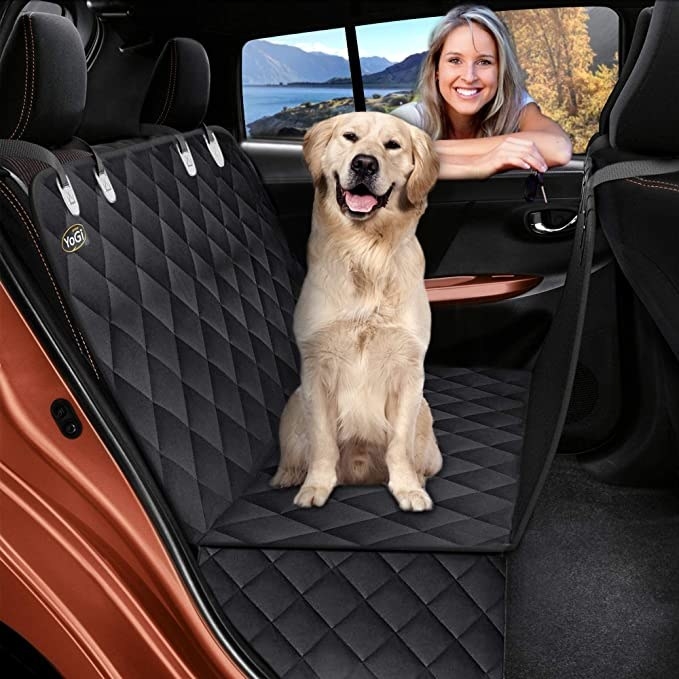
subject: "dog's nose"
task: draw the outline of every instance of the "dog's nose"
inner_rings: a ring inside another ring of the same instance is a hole
[[[377,159],[373,156],[362,154],[360,154],[355,156],[351,162],[351,167],[354,172],[361,175],[366,176],[374,175],[378,171],[379,167]]]

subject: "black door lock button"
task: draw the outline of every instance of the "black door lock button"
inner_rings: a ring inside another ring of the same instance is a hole
[[[63,435],[70,439],[76,439],[82,432],[82,426],[73,409],[69,402],[64,399],[57,399],[51,405],[50,409],[52,416]]]

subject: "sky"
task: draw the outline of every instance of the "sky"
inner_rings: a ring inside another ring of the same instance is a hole
[[[429,34],[441,17],[428,18],[368,25],[356,27],[360,57],[379,56],[384,57],[395,63],[400,62],[408,56],[419,52],[426,51]],[[346,42],[344,28],[291,35],[266,38],[270,42],[295,46],[308,52],[317,51],[338,55],[347,58]]]

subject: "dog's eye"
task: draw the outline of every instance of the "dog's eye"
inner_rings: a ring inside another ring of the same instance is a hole
[[[393,140],[388,140],[384,145],[386,149],[399,149],[402,147],[401,146],[397,141]]]
[[[347,132],[343,134],[344,138],[353,143],[357,142],[358,141],[358,137],[355,133],[351,132]]]

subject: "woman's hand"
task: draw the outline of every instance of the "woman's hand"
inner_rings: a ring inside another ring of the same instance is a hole
[[[508,135],[463,139],[439,140],[434,143],[440,159],[440,179],[483,179],[491,176],[497,172],[514,168],[543,172],[549,167],[564,165],[570,161],[572,151],[570,139],[557,123],[542,114],[533,102],[524,107],[520,121],[519,131]]]
[[[516,168],[528,170],[532,169],[544,173],[548,168],[547,162],[538,149],[535,143],[531,140],[514,136],[509,136],[502,139],[496,147],[484,154],[477,156],[475,163],[479,172],[479,178],[490,176],[501,171]]]
[[[504,170],[515,168],[527,170],[533,169],[539,172],[547,171],[548,164],[532,140],[511,135],[501,137],[467,140],[461,141],[466,148],[462,149],[459,141],[441,140],[434,143],[440,159],[440,179],[484,179]],[[485,147],[485,149],[477,148],[475,153],[470,153],[472,146]]]

